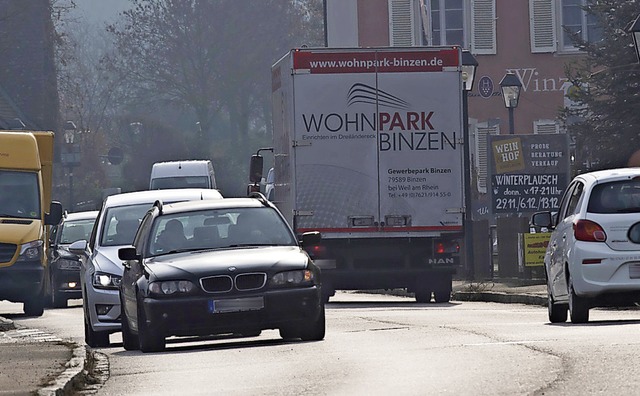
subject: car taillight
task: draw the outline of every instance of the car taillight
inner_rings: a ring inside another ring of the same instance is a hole
[[[606,234],[603,228],[598,224],[592,221],[588,220],[579,220],[573,224],[574,231],[574,235],[576,240],[589,242],[602,242],[606,241]]]

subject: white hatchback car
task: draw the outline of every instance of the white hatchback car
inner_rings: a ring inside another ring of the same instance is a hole
[[[222,195],[217,190],[209,189],[169,189],[165,190],[141,191],[113,195],[106,198],[98,216],[89,241],[77,241],[69,246],[69,250],[81,257],[80,280],[83,300],[85,340],[86,344],[92,347],[102,347],[109,346],[109,335],[121,330],[119,287],[123,272],[122,262],[118,257],[118,248],[132,244],[141,219],[157,200],[167,203],[211,199],[221,199]],[[193,223],[191,230],[198,225]]]
[[[640,301],[640,168],[620,168],[586,173],[575,177],[565,191],[557,213],[537,212],[532,217],[532,222],[535,226],[546,227],[552,230],[544,261],[547,281],[549,321],[553,323],[566,321],[569,310],[572,323],[584,323],[589,321],[589,308],[608,306],[631,306]]]

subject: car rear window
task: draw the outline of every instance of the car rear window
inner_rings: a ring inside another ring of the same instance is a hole
[[[591,213],[636,213],[640,212],[640,180],[625,180],[621,181],[597,184],[592,190],[589,201],[587,211]]]

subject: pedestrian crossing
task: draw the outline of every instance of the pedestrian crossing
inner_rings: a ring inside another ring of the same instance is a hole
[[[0,333],[0,343],[25,342],[61,342],[62,339],[51,334],[37,329],[27,328],[21,329],[10,330]]]

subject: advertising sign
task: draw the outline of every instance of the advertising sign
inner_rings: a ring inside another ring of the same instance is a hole
[[[524,266],[526,267],[543,266],[545,253],[550,239],[550,233],[526,233],[522,234],[523,240],[522,246],[523,246],[522,252],[524,260]]]
[[[337,52],[317,51],[294,52],[295,88],[295,152],[298,207],[307,215],[298,217],[298,227],[336,232],[391,232],[460,230],[462,225],[463,188],[462,181],[462,86],[459,64],[460,55],[458,48],[436,49],[375,51],[371,50]]]
[[[489,135],[489,154],[491,169],[491,183],[492,207],[495,214],[526,213],[531,213],[542,210],[557,210],[563,193],[570,179],[569,146],[569,140],[566,134],[544,134],[540,135]]]

